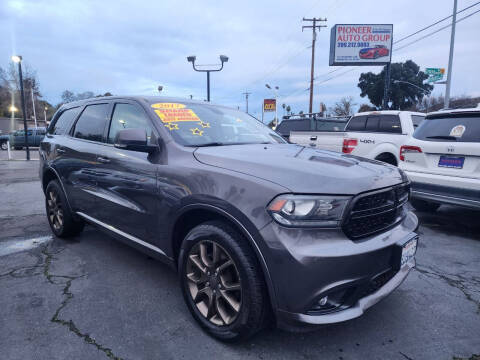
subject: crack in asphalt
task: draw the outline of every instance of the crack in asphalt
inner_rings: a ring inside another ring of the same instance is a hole
[[[459,274],[448,274],[442,273],[430,267],[425,266],[421,266],[420,267],[418,263],[415,269],[422,274],[426,276],[434,278],[443,280],[449,285],[461,291],[464,295],[467,300],[471,302],[477,306],[476,314],[480,314],[480,301],[473,298],[473,296],[467,291],[468,287],[467,288],[466,283],[472,283],[476,285],[480,285],[480,280],[475,277],[467,278]],[[451,278],[455,277],[459,279]]]
[[[57,275],[51,274],[50,269],[54,256],[64,250],[61,249],[55,253],[48,252],[47,247],[43,247],[42,253],[45,257],[43,273],[48,282],[54,285],[60,285],[53,280],[56,278],[66,279],[67,280],[63,289],[62,293],[65,297],[51,319],[51,322],[60,324],[67,327],[73,333],[84,340],[87,344],[94,345],[98,350],[103,352],[109,358],[116,360],[123,360],[122,358],[115,355],[111,349],[100,344],[87,333],[82,333],[78,327],[75,324],[72,319],[68,320],[60,318],[60,314],[74,296],[70,289],[73,281],[87,275],[85,274],[75,276]]]
[[[455,356],[454,355],[453,360],[480,360],[480,354],[471,354],[473,355],[468,358],[457,357]]]
[[[399,351],[399,354],[403,356],[405,359],[410,360],[414,360],[414,359],[410,357],[403,353],[404,352]]]

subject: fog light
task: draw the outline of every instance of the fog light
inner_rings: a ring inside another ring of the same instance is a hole
[[[326,297],[321,298],[318,303],[319,303],[320,306],[324,306],[326,305],[328,300],[328,296],[324,296]]]

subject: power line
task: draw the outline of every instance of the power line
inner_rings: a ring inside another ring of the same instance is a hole
[[[452,17],[454,15],[449,15],[449,16],[442,18],[444,19],[439,20],[434,23],[419,30],[413,33],[398,40],[393,42],[393,44],[396,44],[413,36],[436,25]],[[479,2],[473,4],[457,12],[456,14],[459,14],[479,4],[480,4],[480,0]]]
[[[452,23],[442,27],[411,42],[400,47],[395,49],[395,51],[398,51],[413,44],[422,40],[439,32],[452,26]],[[355,67],[348,70],[330,78],[315,83],[316,85],[332,80],[341,76],[358,68],[359,67]],[[480,9],[479,9],[459,19],[455,23],[461,22],[466,19],[479,12],[480,12]],[[480,3],[479,2],[457,12],[457,14]],[[325,75],[340,70],[340,68],[331,71],[323,75]],[[432,26],[429,26],[424,29],[430,28]],[[409,36],[405,37],[404,39],[411,37]],[[403,39],[401,39],[395,43],[397,43]],[[434,23],[438,25],[438,22]],[[448,17],[447,18],[451,17],[452,15]]]
[[[448,25],[442,27],[438,29],[437,30],[423,36],[407,44],[395,49],[397,51],[402,49],[424,39],[437,33],[452,26],[452,24],[448,24]],[[466,19],[479,12],[480,12],[480,9],[479,9],[467,15],[462,18],[458,19],[455,23],[456,24]]]

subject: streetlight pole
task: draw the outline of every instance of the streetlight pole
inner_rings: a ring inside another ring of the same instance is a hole
[[[457,5],[457,0],[454,0],[454,2],[452,22],[451,37],[450,44],[449,59],[447,75],[446,88],[444,107],[446,109],[450,108],[449,107],[450,96],[451,82],[452,72],[453,54],[454,50],[455,28],[456,23]]]
[[[34,90],[32,86],[31,92],[32,100],[33,112],[34,116],[35,128],[37,128],[37,122],[35,106],[34,94]]]
[[[10,109],[11,111],[11,131],[14,131],[15,129],[15,122],[14,117],[16,109],[15,107],[14,100],[14,92],[12,88],[11,99],[11,105]]]
[[[210,72],[218,72],[222,70],[225,62],[228,62],[228,57],[224,55],[219,56],[221,63],[219,68],[209,69],[198,69],[198,67],[196,66],[207,66],[205,65],[200,65],[195,66],[196,56],[189,56],[187,57],[187,61],[192,63],[193,69],[198,72],[206,72],[207,74],[207,101],[210,102]]]
[[[45,106],[44,109],[44,115],[45,127],[47,123],[46,113],[47,107],[48,106]]]
[[[20,85],[21,99],[21,103],[23,115],[24,129],[24,136],[26,151],[26,161],[30,160],[30,152],[28,143],[27,126],[26,112],[25,101],[24,90],[23,81],[23,77],[21,65],[22,57],[18,55],[13,55],[11,58],[13,62],[18,63],[19,79]]]
[[[272,90],[272,87],[268,84],[264,85],[269,89],[273,91],[275,96],[275,129],[278,125],[277,107],[277,102],[279,86],[275,86]]]

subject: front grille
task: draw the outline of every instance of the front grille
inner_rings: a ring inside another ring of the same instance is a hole
[[[354,199],[349,213],[346,218],[342,227],[347,236],[353,239],[358,239],[384,231],[390,228],[396,224],[401,220],[403,211],[403,206],[408,200],[410,190],[408,184],[402,184],[397,186],[381,190],[360,195]]]

